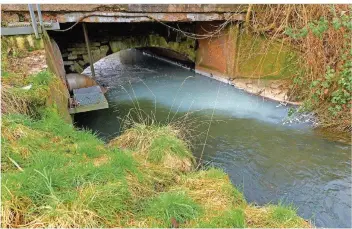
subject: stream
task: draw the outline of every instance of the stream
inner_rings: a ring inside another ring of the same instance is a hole
[[[152,57],[137,50],[125,50],[104,58],[94,64],[99,85],[109,86],[109,90],[106,94],[109,104],[109,109],[94,111],[75,115],[76,126],[93,130],[98,136],[107,141],[121,134],[121,119],[133,108],[139,108],[146,114],[153,114],[159,123],[173,122],[183,119],[193,128],[194,155],[198,158],[202,157],[204,163],[222,168],[229,174],[231,180],[244,194],[247,201],[261,205],[281,202],[293,205],[298,208],[298,214],[306,219],[310,219],[318,227],[351,227],[351,146],[346,144],[324,138],[313,130],[308,120],[298,123],[285,123],[289,107],[245,92],[232,86],[198,74],[181,67]],[[202,153],[210,120],[212,120],[203,154]],[[91,75],[88,67],[83,73]]]

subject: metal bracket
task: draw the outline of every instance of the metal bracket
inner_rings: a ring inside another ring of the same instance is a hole
[[[32,4],[28,4],[28,7],[30,14],[32,25],[35,35],[36,38],[39,39],[38,27],[36,21],[36,19]]]

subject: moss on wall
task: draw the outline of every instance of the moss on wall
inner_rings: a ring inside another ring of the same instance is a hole
[[[44,49],[44,45],[42,39],[37,39],[36,40],[35,35],[19,35],[17,36],[2,36],[1,39],[6,41],[8,43],[8,47],[10,47],[14,49],[25,51],[32,51],[37,50]]]
[[[262,78],[279,79],[291,77],[296,71],[296,64],[298,55],[293,48],[282,42],[269,40],[262,36],[248,34],[241,30],[238,25],[234,24],[229,26],[223,30],[214,38],[199,40],[199,47],[197,50],[196,67],[202,70],[235,78],[239,77],[250,78]],[[208,24],[200,23],[197,33],[200,33]]]
[[[118,40],[109,42],[113,53],[126,49],[134,48],[149,47],[153,47],[164,48],[169,49],[182,54],[188,57],[191,61],[195,61],[195,40],[193,39],[187,38],[180,42],[168,42],[164,37],[157,35],[148,35],[150,36],[134,37],[122,37]]]
[[[72,123],[72,119],[70,114],[69,113],[68,108],[69,94],[67,88],[57,76],[56,77],[55,75],[56,79],[49,83],[49,86],[50,94],[47,99],[47,106],[49,107],[55,105],[59,114],[63,120],[67,123]]]
[[[296,69],[297,53],[283,42],[276,42],[269,40],[262,36],[255,36],[251,34],[242,33],[240,35],[240,39],[238,49],[238,58],[236,61],[237,69],[236,76],[252,78],[286,78],[292,76]]]

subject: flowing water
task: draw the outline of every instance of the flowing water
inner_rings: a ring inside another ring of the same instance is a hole
[[[243,191],[248,202],[254,202],[260,205],[268,203],[277,203],[281,201],[288,204],[293,203],[298,209],[299,216],[312,220],[317,227],[351,227],[351,146],[322,138],[310,127],[309,123],[283,124],[289,108],[247,93],[234,87],[197,74],[191,71],[145,55],[135,49],[114,54],[95,63],[97,82],[111,88],[106,94],[110,108],[76,115],[75,120],[77,125],[97,132],[101,138],[107,141],[120,133],[121,120],[131,108],[137,107],[143,109],[147,114],[154,113],[158,121],[163,122],[176,120],[188,113],[189,120],[193,120],[194,128],[199,131],[206,131],[210,120],[212,120],[207,141],[204,150],[203,160],[223,169],[228,173],[233,183]],[[200,158],[206,135],[199,135],[195,142],[194,155]],[[84,72],[90,74],[89,69]]]

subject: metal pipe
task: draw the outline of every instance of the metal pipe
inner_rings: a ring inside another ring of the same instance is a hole
[[[88,55],[89,59],[90,65],[92,76],[94,79],[95,77],[95,69],[94,71],[93,61],[91,53],[89,40],[88,35],[88,30],[87,32],[86,24],[84,23],[82,23],[83,27],[84,37],[85,37],[85,41],[87,48]]]
[[[40,25],[42,28],[43,30],[43,20],[40,7],[40,4],[36,4],[37,11],[38,15],[38,20],[39,18]]]
[[[36,38],[39,39],[38,28],[37,29],[37,24],[33,8],[31,4],[28,4],[28,6],[29,10],[32,23],[32,25],[35,35]]]
[[[68,73],[70,74],[66,74],[66,77],[68,88],[71,91],[75,90],[73,89],[85,88],[98,85],[97,84],[96,81],[91,77],[87,75],[74,73]]]

